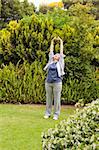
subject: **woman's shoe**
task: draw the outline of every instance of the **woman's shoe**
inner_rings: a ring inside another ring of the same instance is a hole
[[[58,116],[54,116],[53,119],[54,120],[58,120]]]
[[[47,119],[51,116],[46,115],[45,114],[44,119]]]

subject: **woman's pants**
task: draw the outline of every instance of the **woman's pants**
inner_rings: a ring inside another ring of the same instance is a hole
[[[45,114],[49,116],[51,115],[52,106],[53,102],[53,98],[54,100],[54,115],[59,116],[60,112],[60,107],[61,103],[60,105],[61,101],[60,103],[61,96],[62,86],[62,82],[54,83],[50,83],[46,82],[45,84],[46,94],[46,113]]]

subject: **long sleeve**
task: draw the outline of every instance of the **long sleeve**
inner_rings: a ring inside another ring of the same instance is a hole
[[[49,55],[49,62],[51,62],[53,58],[54,54],[53,49],[54,51],[54,44],[52,40],[51,42]]]
[[[61,39],[60,44],[60,54],[63,54],[63,41]]]

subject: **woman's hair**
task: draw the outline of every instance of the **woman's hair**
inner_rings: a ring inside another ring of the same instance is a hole
[[[55,53],[57,54],[53,55],[53,57],[57,55],[58,56],[60,57],[60,53]]]

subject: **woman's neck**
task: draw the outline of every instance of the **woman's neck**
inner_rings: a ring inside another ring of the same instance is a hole
[[[57,60],[53,60],[54,63],[55,61],[55,63],[59,61]]]

